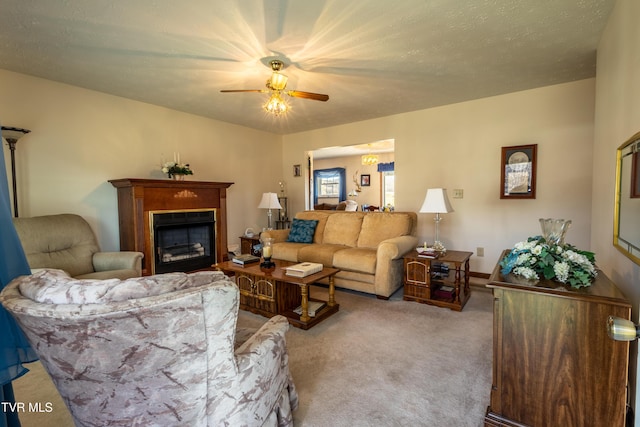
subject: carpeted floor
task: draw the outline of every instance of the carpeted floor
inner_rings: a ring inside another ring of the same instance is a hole
[[[341,309],[338,313],[307,331],[291,328],[287,336],[291,370],[299,393],[300,407],[294,414],[295,424],[301,426],[481,426],[490,395],[492,348],[492,295],[490,290],[474,285],[471,298],[461,313],[428,305],[402,301],[402,288],[388,301],[377,300],[374,296],[340,290],[335,294]],[[49,426],[73,426],[70,416],[47,375],[37,361],[29,367],[32,371],[14,383],[17,402],[52,402],[52,411],[21,413],[22,427]],[[244,326],[256,326],[265,321],[262,317],[241,311],[239,323]],[[326,296],[326,288],[312,287],[312,296]]]

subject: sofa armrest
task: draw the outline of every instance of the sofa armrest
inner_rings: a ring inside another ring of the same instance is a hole
[[[377,254],[378,262],[382,259],[388,259],[393,260],[401,258],[406,254],[417,247],[418,242],[418,238],[414,236],[400,236],[382,241],[379,245]]]
[[[274,239],[274,243],[285,242],[286,242],[289,235],[290,229],[278,229],[274,230],[270,230],[262,232],[260,236],[262,238],[272,238]]]
[[[385,240],[378,245],[374,287],[376,296],[387,298],[391,296],[396,290],[402,286],[403,256],[415,248],[419,242],[417,236],[401,236]]]
[[[113,270],[121,270],[128,269],[138,271],[138,276],[142,275],[141,263],[143,255],[141,252],[127,251],[121,251],[119,252],[98,252],[94,254],[92,259],[94,270],[98,272]]]

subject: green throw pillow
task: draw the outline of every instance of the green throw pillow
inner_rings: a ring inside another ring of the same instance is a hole
[[[318,220],[303,220],[295,218],[293,220],[291,229],[287,240],[288,242],[303,243],[313,243],[313,239]]]

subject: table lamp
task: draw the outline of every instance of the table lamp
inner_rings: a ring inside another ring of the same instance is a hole
[[[282,206],[280,204],[276,193],[263,193],[262,198],[258,207],[260,209],[268,209],[268,230],[272,230],[272,209],[282,209]]]
[[[446,249],[439,239],[439,223],[441,220],[440,213],[449,213],[454,211],[450,204],[447,196],[446,189],[442,188],[431,188],[433,189],[428,189],[422,206],[419,212],[422,213],[435,213],[435,239],[433,247],[436,251],[445,252]]]

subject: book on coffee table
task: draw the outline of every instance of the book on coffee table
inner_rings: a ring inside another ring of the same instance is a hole
[[[300,277],[300,278],[305,277],[318,272],[322,271],[323,265],[319,263],[304,262],[302,263],[296,264],[285,268],[287,276]]]
[[[242,254],[233,257],[232,260],[235,263],[242,265],[258,262],[260,261],[260,257],[255,256],[250,254]]]
[[[318,312],[326,305],[326,303],[321,301],[309,301],[308,304],[308,313],[309,317],[315,317]],[[298,306],[298,307],[294,309],[294,312],[299,315],[303,314],[302,313],[302,306]]]

